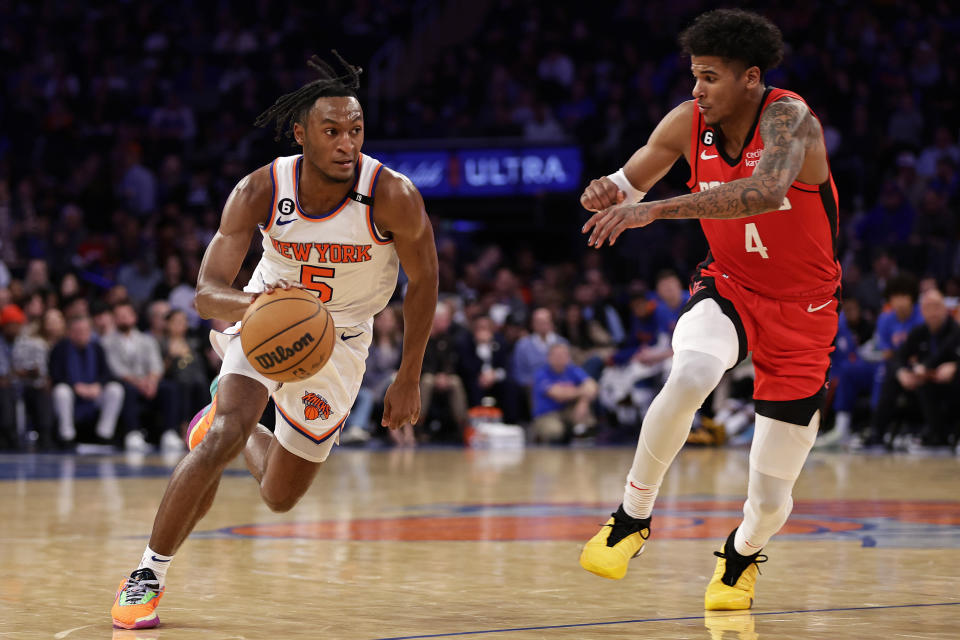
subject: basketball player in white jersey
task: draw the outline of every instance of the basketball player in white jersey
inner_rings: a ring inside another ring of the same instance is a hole
[[[241,179],[226,203],[218,232],[207,248],[199,276],[195,305],[202,316],[238,322],[233,331],[211,338],[223,361],[213,402],[189,434],[191,450],[174,471],[154,521],[153,530],[139,567],[120,586],[112,611],[114,627],[145,628],[159,625],[156,607],[164,591],[165,572],[176,551],[211,506],[224,468],[241,452],[266,504],[275,512],[287,512],[303,496],[334,443],[357,394],[371,338],[372,317],[388,303],[397,283],[398,263],[410,279],[404,303],[404,334],[402,360],[396,378],[385,393],[382,425],[393,429],[417,422],[420,410],[419,382],[422,360],[436,305],[438,288],[437,257],[432,230],[420,194],[408,179],[360,152],[364,139],[363,113],[356,95],[360,71],[337,56],[346,71],[342,76],[314,55],[309,64],[321,77],[279,100],[255,124],[276,123],[278,138],[288,126],[303,155],[281,157]],[[332,314],[337,336],[331,360],[309,380],[281,385],[256,373],[243,354],[236,330],[247,307],[258,296],[296,285],[316,293]],[[232,287],[256,230],[263,235],[263,255],[249,283],[240,291]],[[274,434],[257,423],[271,395],[278,410]]]

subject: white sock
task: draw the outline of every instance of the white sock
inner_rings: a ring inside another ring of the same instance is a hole
[[[846,411],[841,411],[836,413],[835,418],[834,431],[841,437],[845,437],[850,434],[851,417],[851,413]]]
[[[754,544],[748,540],[742,526],[737,529],[734,539],[734,546],[737,553],[743,556],[750,556],[760,552],[762,545],[760,546]]]
[[[144,552],[138,569],[143,568],[148,568],[152,570],[158,579],[161,590],[165,584],[165,576],[168,568],[174,556],[166,556],[153,551],[147,546]]]
[[[659,485],[648,485],[634,479],[629,474],[624,489],[623,507],[625,512],[629,515],[634,518],[642,519],[650,517],[654,503],[658,493]]]

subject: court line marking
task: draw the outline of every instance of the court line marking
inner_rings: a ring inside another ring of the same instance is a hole
[[[508,632],[542,630],[613,625],[637,623],[681,621],[692,620],[703,620],[703,615],[693,616],[626,620],[603,622],[573,623],[569,624],[496,629],[395,637],[380,638],[376,640],[412,640],[486,634],[504,633]],[[805,610],[790,610],[753,613],[749,612],[731,613],[731,616],[741,615],[762,616],[793,614],[834,612],[906,608],[952,606],[958,606],[960,602],[945,602],[943,603],[884,605],[821,609]]]

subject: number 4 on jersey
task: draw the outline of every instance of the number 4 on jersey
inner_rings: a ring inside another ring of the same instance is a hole
[[[767,249],[763,244],[758,231],[756,224],[751,222],[745,225],[745,247],[747,253],[759,253],[763,259],[768,259]]]

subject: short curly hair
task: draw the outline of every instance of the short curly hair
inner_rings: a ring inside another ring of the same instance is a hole
[[[693,56],[715,56],[744,63],[747,68],[757,66],[762,73],[774,68],[779,64],[783,57],[784,45],[781,32],[773,23],[759,14],[739,9],[718,9],[701,14],[679,37],[679,42],[685,54]]]

